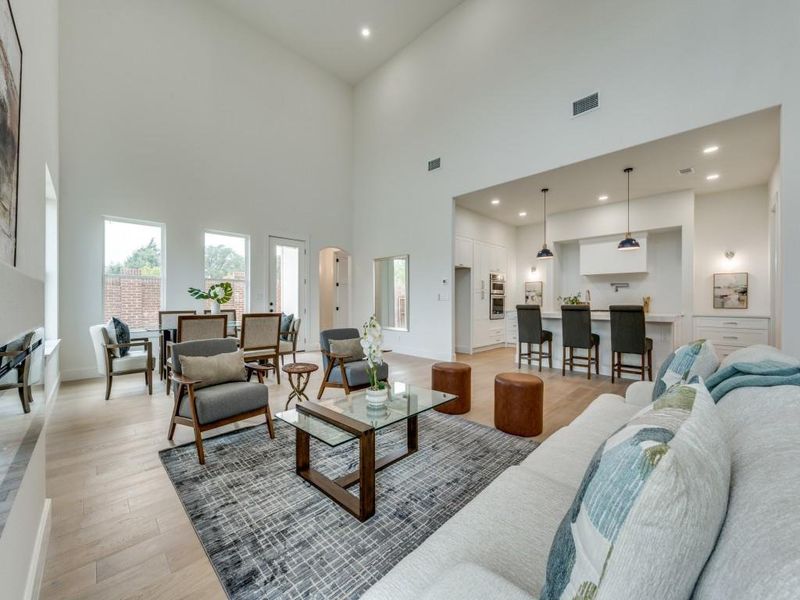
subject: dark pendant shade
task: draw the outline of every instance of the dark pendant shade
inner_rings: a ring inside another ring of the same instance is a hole
[[[628,233],[625,239],[621,240],[618,245],[618,250],[624,251],[635,250],[639,250],[640,246],[639,242]]]
[[[640,245],[636,239],[631,236],[630,229],[630,175],[633,170],[632,166],[624,169],[627,176],[627,222],[628,226],[625,238],[618,243],[618,250],[623,251],[640,250]]]
[[[541,260],[544,259],[552,259],[554,256],[553,252],[547,247],[547,194],[549,190],[548,188],[542,188],[543,198],[543,206],[544,228],[544,239],[542,249],[537,254],[537,259]]]
[[[550,259],[554,257],[553,253],[545,244],[542,248],[537,254],[537,259]]]

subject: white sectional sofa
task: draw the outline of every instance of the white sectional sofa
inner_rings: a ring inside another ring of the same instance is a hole
[[[590,460],[601,443],[651,401],[652,384],[641,382],[631,385],[625,397],[603,393],[569,426],[554,433],[518,466],[511,467],[396,566],[361,598],[365,600],[452,600],[488,599],[533,600],[544,584],[549,551],[554,534],[574,498]],[[728,394],[717,405],[727,430],[732,456],[731,486],[727,516],[715,548],[695,588],[695,599],[788,599],[800,596],[800,386],[781,386],[766,388],[742,388]]]

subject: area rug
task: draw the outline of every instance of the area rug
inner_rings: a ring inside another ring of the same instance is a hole
[[[503,470],[522,461],[538,444],[458,417],[431,412],[419,416],[419,451],[376,474],[376,514],[363,524],[295,473],[295,433],[292,427],[276,419],[276,439],[270,440],[263,424],[205,440],[206,466],[198,465],[194,443],[160,451],[162,462],[229,597],[235,600],[305,598],[330,600],[357,598],[498,476]],[[311,464],[328,476],[338,476],[357,468],[357,442],[351,442],[334,448],[312,439]],[[404,422],[377,432],[377,456],[405,446]]]

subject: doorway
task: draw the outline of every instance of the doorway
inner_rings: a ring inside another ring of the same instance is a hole
[[[350,254],[338,248],[326,248],[320,251],[319,259],[320,281],[319,313],[320,330],[350,327],[350,319]]]
[[[269,236],[269,254],[267,280],[268,284],[267,297],[269,312],[281,312],[301,319],[300,332],[297,345],[299,350],[305,349],[307,325],[306,319],[307,315],[306,307],[307,285],[306,265],[307,261],[306,241],[279,237]]]

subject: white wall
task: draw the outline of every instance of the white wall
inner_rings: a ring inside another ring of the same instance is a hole
[[[334,276],[335,254],[338,250],[334,248],[326,248],[321,251],[319,257],[319,326],[320,330],[331,329],[334,325],[335,297],[335,285]]]
[[[138,0],[74,0],[61,5],[62,168],[61,191],[61,312],[64,377],[75,378],[96,374],[87,328],[102,319],[103,216],[115,216],[154,221],[166,224],[166,308],[176,309],[194,306],[185,289],[202,283],[204,228],[250,235],[251,310],[265,310],[267,234],[308,240],[309,302],[304,320],[309,347],[316,347],[318,335],[318,259],[320,249],[329,246],[349,248],[352,238],[352,89],[205,0]]]
[[[769,257],[769,199],[767,185],[738,190],[697,196],[695,203],[695,245],[694,310],[696,314],[728,314],[762,316],[771,316]],[[748,309],[713,309],[713,274],[720,272],[749,272]],[[729,260],[723,255],[728,249],[735,252],[734,258]]]
[[[371,304],[366,285],[371,258],[405,252],[412,253],[412,300],[415,318],[402,346],[419,349],[425,356],[451,356],[451,303],[435,302],[436,281],[450,273],[453,243],[447,230],[454,196],[782,103],[781,152],[783,167],[784,229],[800,220],[800,82],[794,75],[800,65],[800,37],[796,36],[797,16],[793,3],[780,0],[753,3],[746,0],[680,0],[658,4],[619,0],[592,2],[583,0],[467,0],[355,88],[355,238],[356,312],[367,313]],[[601,92],[601,109],[577,119],[570,119],[570,101],[596,90]],[[784,259],[784,298],[800,296],[800,277],[790,272]],[[783,249],[787,259],[800,257],[800,236],[784,236]],[[783,331],[800,330],[800,314],[785,315]],[[441,156],[442,169],[427,173],[426,160]],[[800,337],[785,338],[786,348],[800,354]]]
[[[780,249],[782,245],[781,216],[781,193],[780,189],[781,175],[780,162],[776,167],[768,183],[769,213],[770,275],[771,311],[772,317],[770,324],[771,343],[779,347],[782,345],[782,341],[780,324],[783,318],[783,293],[782,260]]]
[[[20,136],[20,167],[19,176],[17,269],[0,263],[0,286],[3,290],[2,317],[0,321],[0,343],[9,340],[26,330],[42,325],[44,321],[45,231],[45,164],[50,168],[58,192],[59,157],[58,152],[58,74],[57,54],[58,32],[58,8],[55,0],[13,0],[12,5],[23,49],[22,94]],[[39,528],[45,504],[45,439],[42,433],[35,447],[0,539],[0,587],[3,597],[23,598],[31,581],[29,577]]]
[[[478,213],[455,205],[454,212],[454,231],[455,235],[473,240],[504,247],[507,251],[508,263],[506,275],[506,292],[509,302],[518,295],[516,289],[517,285],[516,246],[517,228],[494,219],[488,218]]]

